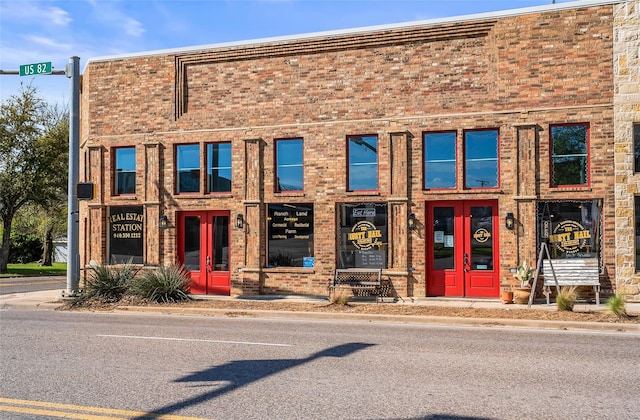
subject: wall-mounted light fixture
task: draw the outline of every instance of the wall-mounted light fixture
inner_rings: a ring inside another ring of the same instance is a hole
[[[409,230],[414,230],[416,227],[416,217],[414,213],[410,213],[408,216],[407,221],[407,226]]]
[[[169,221],[168,217],[164,214],[159,218],[159,228],[162,229],[167,229],[169,226]]]
[[[508,212],[505,218],[505,227],[510,230],[513,230],[515,225],[515,221],[513,213],[509,212]]]
[[[242,214],[238,214],[236,217],[236,228],[241,229],[245,228],[244,227],[244,221],[243,216]]]

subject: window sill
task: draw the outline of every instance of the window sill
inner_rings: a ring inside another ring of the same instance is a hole
[[[111,199],[115,201],[137,201],[138,199],[139,198],[135,195],[116,195],[111,197]]]
[[[305,267],[265,267],[262,272],[269,273],[298,273],[313,274],[316,270],[312,267],[309,268]]]
[[[305,193],[301,191],[290,191],[292,192],[286,191],[278,191],[274,193],[275,198],[276,197],[305,197]]]
[[[381,193],[378,191],[348,191],[345,193],[349,196],[381,196]]]
[[[214,198],[218,199],[222,198],[226,199],[227,198],[233,198],[233,193],[211,193],[207,194],[191,193],[184,193],[182,194],[174,194],[172,198],[179,199],[184,199],[189,200],[196,199],[200,200],[205,199],[210,199]]]
[[[549,189],[550,192],[577,192],[592,191],[592,188],[589,186],[565,186],[567,187],[559,186],[551,186]]]

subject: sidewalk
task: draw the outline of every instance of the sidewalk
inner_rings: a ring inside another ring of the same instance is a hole
[[[458,317],[368,314],[331,313],[323,312],[298,312],[271,310],[219,309],[188,308],[157,306],[127,306],[121,308],[121,311],[160,314],[195,315],[206,313],[211,315],[229,316],[235,313],[254,317],[323,319],[353,321],[360,320],[387,322],[477,326],[502,326],[572,330],[590,330],[640,333],[640,324],[596,322],[552,321],[521,319],[466,318]],[[53,310],[63,304],[62,290],[43,291],[0,295],[0,310],[13,309],[26,309]],[[405,298],[391,305],[424,305],[438,307],[449,307],[487,309],[516,310],[526,309],[528,305],[503,305],[498,300],[488,299],[480,300],[445,298]],[[246,296],[240,297],[218,296],[198,296],[198,299],[248,301],[276,301],[322,303],[327,301],[326,297],[318,296],[307,296],[289,295],[287,296]],[[605,311],[606,307],[602,302],[598,307],[593,303],[578,302],[574,308],[578,311]],[[545,311],[556,311],[555,304],[535,303],[530,309]],[[629,314],[640,315],[640,303],[626,303],[626,309]],[[373,302],[361,304],[378,304]]]

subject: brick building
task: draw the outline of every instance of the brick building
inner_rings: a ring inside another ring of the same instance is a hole
[[[618,168],[614,130],[614,50],[616,13],[637,17],[638,2],[589,0],[480,15],[91,59],[84,70],[81,103],[81,181],[96,183],[97,196],[81,204],[81,262],[119,263],[128,260],[147,266],[183,263],[193,279],[192,292],[204,294],[243,294],[324,293],[336,268],[379,267],[400,296],[496,297],[511,282],[513,269],[524,261],[535,264],[541,243],[548,243],[553,258],[598,258],[604,293],[616,287],[616,187],[612,168]]]

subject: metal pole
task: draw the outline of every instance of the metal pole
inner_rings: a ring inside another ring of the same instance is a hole
[[[80,83],[79,64],[80,58],[72,55],[66,68],[66,76],[71,79],[71,102],[69,118],[69,167],[68,190],[68,230],[67,234],[68,248],[67,277],[67,283],[66,296],[75,296],[79,290],[80,269],[79,246],[79,209],[76,189],[79,179],[79,122],[80,100]]]

